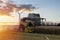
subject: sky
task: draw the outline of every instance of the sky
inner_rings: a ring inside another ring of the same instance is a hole
[[[19,5],[26,4],[31,4],[36,7],[39,8],[37,9],[33,12],[39,13],[41,17],[46,18],[47,21],[58,22],[60,22],[60,0],[11,0],[14,1],[15,4],[21,4]],[[21,17],[26,16],[28,15],[23,13],[22,15],[23,16]]]

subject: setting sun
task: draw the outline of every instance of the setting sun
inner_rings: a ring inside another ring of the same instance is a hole
[[[0,25],[9,25],[7,24],[12,25],[13,25],[16,24],[14,25],[18,24],[18,19],[14,17],[10,16],[5,16],[7,15],[3,16],[0,16]]]

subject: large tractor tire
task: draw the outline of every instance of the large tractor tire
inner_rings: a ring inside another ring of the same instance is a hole
[[[25,28],[25,32],[26,32],[30,33],[34,31],[33,27],[32,29],[33,25],[32,22],[28,22],[28,24],[25,24],[28,26]]]
[[[26,27],[24,31],[30,33],[34,31],[35,30],[29,27],[27,29]]]

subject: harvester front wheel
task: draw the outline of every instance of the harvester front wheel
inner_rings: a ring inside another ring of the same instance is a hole
[[[30,33],[34,31],[33,29],[29,28],[25,28],[25,30],[23,31]]]

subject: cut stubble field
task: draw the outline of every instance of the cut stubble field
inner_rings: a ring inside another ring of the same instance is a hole
[[[4,32],[0,32],[0,40],[60,40],[60,35],[50,34],[44,34],[32,33],[27,33],[21,32],[9,31],[2,31]]]
[[[58,35],[57,34],[42,34],[42,33],[25,33],[25,32],[19,32],[19,31],[11,31],[11,30],[7,30],[8,31],[4,30],[4,31],[0,31],[0,40],[60,40],[60,34]],[[47,32],[50,31],[51,32],[52,31],[53,32],[53,30],[57,30],[57,29],[60,30],[60,27],[59,26],[49,26],[49,27],[48,26],[41,26],[36,28],[40,28],[42,30],[44,29],[46,31],[46,28],[48,30]],[[11,28],[12,27],[14,28],[14,27],[19,27],[15,25],[15,26],[11,26],[12,25],[4,26],[4,27],[8,27]],[[60,31],[57,32],[60,33]],[[54,29],[52,30],[52,29]],[[49,30],[48,30],[49,29]],[[43,32],[44,32],[44,31]]]

